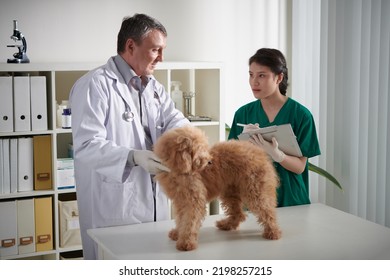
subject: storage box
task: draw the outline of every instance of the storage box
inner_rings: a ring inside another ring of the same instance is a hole
[[[60,170],[57,170],[57,185],[56,183],[57,189],[75,188],[74,169],[64,169]]]
[[[74,162],[73,158],[58,158],[57,161],[57,170],[64,169],[73,169],[74,167]]]
[[[79,222],[78,208],[76,199],[71,201],[59,201],[59,213],[60,235],[60,247],[81,246],[81,238]]]

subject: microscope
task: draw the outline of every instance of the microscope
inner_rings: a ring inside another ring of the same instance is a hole
[[[19,51],[18,52],[13,54],[14,58],[10,59],[7,60],[7,63],[29,63],[30,61],[26,54],[27,49],[27,45],[26,40],[22,33],[18,30],[18,24],[17,20],[13,20],[13,22],[14,28],[13,33],[10,38],[14,40],[15,42],[18,41],[22,41],[22,45],[7,45],[7,47],[17,47]]]

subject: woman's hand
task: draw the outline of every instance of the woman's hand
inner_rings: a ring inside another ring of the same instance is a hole
[[[267,152],[267,153],[274,161],[279,163],[283,161],[284,160],[286,156],[278,147],[278,143],[275,137],[272,138],[272,143],[269,142],[264,139],[261,134],[253,134],[249,140],[251,143],[260,147]]]

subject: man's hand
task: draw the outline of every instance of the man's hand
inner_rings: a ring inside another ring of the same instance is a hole
[[[136,165],[140,166],[153,175],[157,174],[157,173],[165,171],[166,172],[170,172],[170,169],[161,163],[161,161],[154,153],[154,152],[147,150],[134,150],[133,156],[134,162]]]

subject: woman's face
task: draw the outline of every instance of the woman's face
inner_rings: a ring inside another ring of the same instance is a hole
[[[281,75],[276,75],[271,71],[269,67],[261,65],[255,62],[252,62],[249,67],[249,81],[253,94],[256,99],[264,99],[270,97],[276,93],[280,93],[279,88],[279,84],[283,77],[282,73]]]

